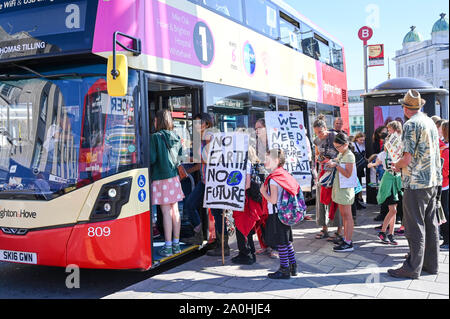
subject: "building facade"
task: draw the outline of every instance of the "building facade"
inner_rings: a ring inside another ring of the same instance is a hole
[[[441,17],[433,26],[431,30],[431,39],[424,40],[414,25],[406,35],[403,40],[402,49],[396,51],[396,55],[393,59],[396,63],[397,77],[410,77],[419,79],[427,82],[438,88],[443,88],[449,90],[449,23],[445,13],[441,13]]]
[[[363,99],[360,95],[364,93],[364,90],[349,90],[348,94],[349,108],[349,117],[350,135],[355,135],[359,132],[364,132],[364,104]]]

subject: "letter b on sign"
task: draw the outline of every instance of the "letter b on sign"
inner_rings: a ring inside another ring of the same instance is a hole
[[[365,26],[361,28],[360,27],[358,34],[359,39],[361,39],[364,43],[364,45],[366,45],[368,40],[373,36],[373,30],[369,27]]]

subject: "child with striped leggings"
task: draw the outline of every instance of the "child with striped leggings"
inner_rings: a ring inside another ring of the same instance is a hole
[[[275,149],[268,152],[266,157],[265,166],[271,172],[265,181],[260,190],[263,197],[263,209],[267,210],[268,216],[266,223],[265,238],[265,242],[270,246],[277,246],[279,251],[280,267],[276,272],[267,274],[270,279],[289,279],[291,275],[296,277],[297,273],[297,264],[295,258],[295,252],[292,244],[293,240],[292,231],[291,227],[284,224],[279,220],[276,209],[277,203],[281,202],[282,193],[284,189],[292,194],[298,194],[300,187],[297,181],[283,167],[285,163],[285,156],[282,150]]]

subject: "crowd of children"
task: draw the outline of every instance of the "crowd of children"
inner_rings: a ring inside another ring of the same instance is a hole
[[[377,129],[375,144],[377,150],[375,159],[367,159],[365,153],[365,135],[361,133],[352,138],[339,127],[337,119],[334,129],[328,129],[322,115],[313,124],[314,132],[317,137],[313,142],[315,149],[314,175],[317,187],[316,206],[316,221],[321,230],[314,238],[319,239],[327,238],[335,244],[333,251],[338,252],[349,252],[355,249],[352,241],[356,210],[365,208],[362,196],[362,182],[366,169],[379,168],[382,175],[377,197],[378,204],[387,209],[378,237],[382,243],[396,245],[395,230],[398,212],[402,199],[402,187],[401,174],[392,168],[393,156],[386,143],[393,135],[402,136],[402,122],[392,121],[385,126]],[[297,265],[293,244],[292,227],[281,223],[277,213],[283,192],[288,192],[292,195],[301,194],[300,184],[283,167],[285,163],[285,155],[281,149],[268,149],[265,121],[261,119],[255,123],[256,138],[255,145],[250,145],[249,150],[246,184],[246,199],[244,212],[233,212],[236,229],[236,236],[239,253],[230,260],[234,263],[252,265],[256,260],[256,255],[266,254],[273,258],[279,258],[280,266],[278,270],[267,275],[271,279],[284,279],[297,275]],[[155,123],[157,131],[152,137],[152,167],[156,174],[153,178],[152,189],[152,202],[160,205],[163,212],[165,244],[160,251],[161,255],[168,256],[180,252],[180,215],[174,204],[184,198],[177,170],[178,162],[170,155],[179,153],[181,146],[180,139],[173,131],[173,124],[168,111],[159,111]],[[201,244],[205,238],[203,233],[198,203],[202,201],[205,185],[204,181],[208,144],[211,137],[206,131],[214,125],[212,117],[208,114],[200,114],[195,117],[202,141],[198,154],[201,160],[197,168],[200,172],[201,180],[186,199],[183,212],[190,217],[195,232],[191,238],[184,238],[183,242]],[[438,119],[434,122],[439,126],[444,180],[440,199],[444,214],[441,219],[448,219],[448,121]],[[227,232],[222,237],[222,210],[213,210],[217,237],[215,248],[207,255],[218,256],[224,251],[226,256],[230,254]],[[448,222],[441,226],[444,242],[441,248],[448,249]],[[253,234],[257,235],[261,249],[257,251],[253,239]],[[330,236],[328,227],[338,227],[334,236]],[[223,243],[218,239],[225,238]]]

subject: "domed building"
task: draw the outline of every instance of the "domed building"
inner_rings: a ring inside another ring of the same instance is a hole
[[[449,23],[445,13],[440,13],[440,19],[435,22],[431,29],[431,39],[424,40],[418,31],[415,26],[411,26],[411,30],[403,37],[402,49],[396,51],[396,55],[393,59],[396,63],[397,73],[397,77],[410,77],[419,79],[428,82],[437,88],[441,87],[449,90]]]

